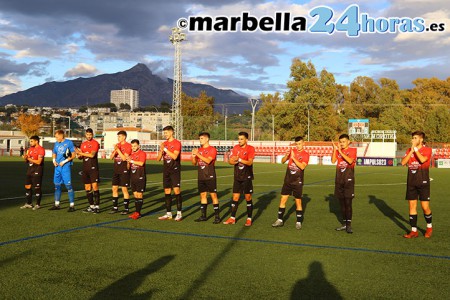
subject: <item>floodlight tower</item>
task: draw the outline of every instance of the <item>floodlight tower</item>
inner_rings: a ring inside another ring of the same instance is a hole
[[[179,140],[183,140],[183,124],[181,104],[182,82],[181,54],[181,42],[185,40],[186,36],[179,28],[175,27],[176,28],[172,28],[172,33],[170,36],[170,40],[175,47],[174,62],[173,94],[173,96],[171,122],[174,128],[175,133],[175,137]]]

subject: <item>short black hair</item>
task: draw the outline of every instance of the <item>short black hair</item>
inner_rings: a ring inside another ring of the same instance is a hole
[[[339,139],[341,139],[345,138],[349,140],[350,140],[350,138],[348,134],[341,134],[339,137]]]
[[[412,137],[416,135],[420,137],[425,140],[425,133],[421,131],[413,131],[411,135]]]
[[[120,131],[116,134],[118,135],[122,135],[127,136],[127,132],[123,130]]]
[[[296,142],[302,141],[303,140],[303,136],[298,136],[296,137],[295,137],[294,141],[295,139],[295,143]]]
[[[201,134],[200,132],[198,136],[200,136],[198,137],[204,136],[208,137],[208,140],[210,138],[210,134],[207,132],[201,132]]]
[[[135,143],[139,145],[140,143],[138,139],[133,139],[130,143],[130,144],[134,144]]]
[[[245,136],[246,139],[248,139],[248,133],[246,132],[240,132],[239,131],[238,136]]]
[[[163,131],[170,131],[174,132],[174,128],[172,126],[168,125],[169,126],[165,126],[163,129]]]
[[[89,133],[93,134],[93,130],[91,128],[88,128],[84,131],[87,133]]]
[[[35,140],[39,142],[40,139],[39,136],[35,135],[33,136],[32,136],[28,139],[33,140]]]

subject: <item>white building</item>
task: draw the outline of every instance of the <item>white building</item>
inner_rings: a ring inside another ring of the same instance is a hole
[[[104,141],[104,148],[108,154],[114,149],[114,145],[118,143],[117,133],[122,130],[127,132],[127,136],[126,141],[129,142],[134,139],[138,139],[140,142],[140,144],[147,144],[151,142],[151,131],[146,130],[141,128],[131,127],[121,127],[117,128],[106,129],[103,133]]]
[[[132,110],[139,107],[139,92],[135,90],[129,89],[123,89],[121,90],[111,90],[111,95],[110,99],[111,103],[115,104],[117,108],[120,108],[120,104],[124,103],[125,104],[129,104]]]
[[[102,132],[107,129],[121,127],[133,127],[145,129],[154,132],[160,133],[163,127],[170,124],[170,113],[150,112],[117,112],[105,113],[99,112],[96,114],[91,114],[87,125],[95,132]]]

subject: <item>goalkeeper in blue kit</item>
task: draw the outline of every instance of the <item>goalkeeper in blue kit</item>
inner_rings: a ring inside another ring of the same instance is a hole
[[[71,177],[71,167],[73,163],[72,161],[75,157],[76,154],[74,145],[72,141],[65,139],[64,130],[57,130],[55,133],[56,142],[53,149],[53,163],[55,167],[54,174],[55,196],[55,205],[48,210],[60,210],[60,202],[62,190],[61,189],[61,185],[64,184],[67,189],[69,198],[70,206],[68,212],[75,212],[74,201],[74,191],[72,186]]]

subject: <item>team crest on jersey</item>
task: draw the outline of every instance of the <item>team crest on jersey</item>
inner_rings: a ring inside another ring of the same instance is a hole
[[[64,154],[65,149],[64,145],[59,145],[61,146],[58,146],[57,150],[58,154]]]

